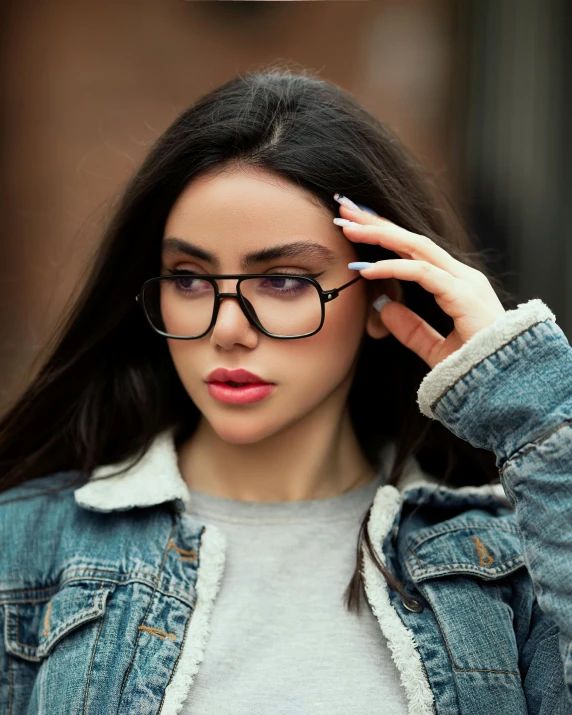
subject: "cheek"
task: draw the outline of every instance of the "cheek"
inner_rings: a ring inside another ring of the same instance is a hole
[[[346,375],[351,367],[359,347],[365,328],[364,301],[347,299],[341,294],[335,303],[327,304],[323,328],[315,335],[299,342],[301,378],[311,374],[314,384],[320,385],[322,390],[335,387]]]

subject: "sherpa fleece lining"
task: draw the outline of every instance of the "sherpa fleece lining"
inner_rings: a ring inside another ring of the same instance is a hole
[[[541,299],[536,298],[519,305],[516,309],[508,310],[493,323],[477,332],[462,347],[445,358],[426,374],[418,389],[417,400],[421,413],[435,420],[434,408],[439,400],[465,375],[479,363],[537,323],[548,320],[556,321],[555,315]]]

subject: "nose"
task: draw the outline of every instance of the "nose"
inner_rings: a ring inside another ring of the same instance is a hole
[[[238,300],[237,293],[219,293],[220,302],[218,314],[211,335],[211,341],[228,350],[237,344],[241,344],[251,348],[255,347],[259,338],[259,331],[250,322],[244,312]]]
[[[247,309],[251,316],[258,320],[258,317],[254,308],[251,302],[243,295],[242,299]],[[238,293],[219,293],[219,299],[221,300],[225,298],[235,298],[238,305],[238,307],[242,309],[242,306],[238,297]],[[220,305],[222,306],[222,302]],[[220,306],[219,309],[220,312]]]

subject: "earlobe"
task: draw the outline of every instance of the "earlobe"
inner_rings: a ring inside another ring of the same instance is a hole
[[[380,314],[373,305],[371,305],[368,314],[366,325],[366,331],[369,336],[374,339],[380,339],[386,337],[390,334],[388,330],[382,322]]]
[[[369,293],[369,305],[366,326],[366,331],[369,336],[374,339],[380,339],[386,337],[391,334],[383,323],[380,313],[374,304],[377,299],[384,294],[391,300],[404,302],[403,295],[403,291],[399,281],[393,279],[386,281],[378,281],[371,286],[374,290]]]

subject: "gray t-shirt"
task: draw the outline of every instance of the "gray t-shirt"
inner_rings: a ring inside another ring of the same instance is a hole
[[[180,715],[352,715],[407,714],[407,703],[399,674],[378,623],[364,598],[359,615],[345,611],[343,596],[355,567],[358,528],[381,483],[381,474],[375,480],[346,494],[324,499],[272,503],[244,502],[190,490],[191,499],[190,512],[223,531],[227,540],[226,562],[219,592],[215,600],[205,653]]]

